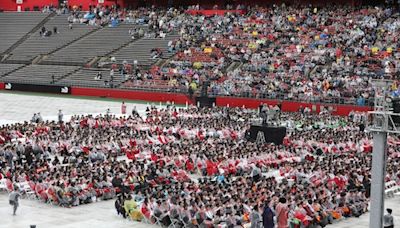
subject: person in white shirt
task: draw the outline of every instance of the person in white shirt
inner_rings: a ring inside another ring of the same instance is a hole
[[[14,190],[10,193],[9,200],[10,205],[14,206],[13,207],[13,214],[15,217],[17,209],[19,205],[19,197],[21,197],[21,193],[20,195],[18,187],[14,187]]]
[[[394,228],[394,225],[392,213],[392,209],[388,208],[386,209],[387,213],[386,215],[385,213],[383,220],[384,224],[384,228]]]

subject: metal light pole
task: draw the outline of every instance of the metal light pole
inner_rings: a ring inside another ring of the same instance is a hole
[[[392,119],[393,116],[400,116],[400,114],[392,113],[387,94],[391,85],[394,82],[390,80],[373,80],[372,83],[375,90],[375,100],[374,111],[368,112],[367,125],[367,131],[372,132],[373,134],[373,144],[372,167],[371,193],[370,216],[370,228],[383,228],[384,197],[385,185],[384,180],[386,173],[387,149],[387,139],[388,133],[396,134],[400,134],[400,129],[396,128],[396,125]]]
[[[371,196],[370,219],[370,228],[379,228],[383,227],[383,222],[384,200],[384,191],[385,189],[384,180],[386,173],[386,159],[387,155],[386,151],[387,139],[387,132],[375,132],[373,138],[372,170],[371,191]]]

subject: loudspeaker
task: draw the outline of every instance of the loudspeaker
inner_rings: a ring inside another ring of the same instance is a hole
[[[284,127],[276,127],[261,125],[251,125],[250,130],[250,141],[256,142],[259,137],[260,134],[263,134],[264,138],[263,141],[267,142],[268,143],[273,143],[277,145],[283,144],[283,140],[286,135],[286,128]]]
[[[214,97],[200,96],[202,97],[196,97],[196,104],[197,104],[201,107],[213,107],[216,102],[216,98]]]

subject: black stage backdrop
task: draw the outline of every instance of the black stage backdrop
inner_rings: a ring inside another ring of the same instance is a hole
[[[277,127],[262,125],[251,125],[250,132],[250,141],[256,141],[258,132],[263,132],[265,139],[265,141],[269,143],[273,143],[277,145],[283,144],[283,140],[286,134],[286,128],[284,127]]]

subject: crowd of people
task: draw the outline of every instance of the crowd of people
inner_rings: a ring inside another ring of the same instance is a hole
[[[79,7],[61,7],[57,9],[51,6],[47,7],[45,11],[56,11],[60,13],[70,13],[68,20],[72,29],[74,23],[84,23],[95,26],[117,26],[121,23],[128,23],[134,25],[147,25],[146,29],[133,29],[128,33],[133,37],[150,37],[165,38],[168,33],[180,34],[178,39],[170,41],[167,46],[168,52],[175,54],[172,58],[160,67],[156,65],[149,70],[141,69],[132,72],[125,87],[141,84],[156,85],[160,83],[169,89],[184,91],[202,89],[213,95],[265,98],[365,105],[372,104],[374,93],[371,79],[387,79],[394,80],[391,90],[394,96],[399,96],[400,59],[399,44],[400,23],[398,10],[389,6],[328,6],[320,8],[309,6],[287,6],[283,4],[267,7],[247,6],[238,6],[242,13],[228,12],[224,15],[205,16],[201,14],[186,12],[201,9],[198,5],[185,8],[174,8],[142,7],[135,9],[125,9],[120,7],[99,5],[90,7],[89,11],[84,11]],[[149,52],[149,58],[161,58],[164,54],[158,46]],[[57,31],[44,30],[42,35],[46,36]],[[151,83],[134,83],[133,81],[148,81]]]
[[[249,8],[244,15],[229,13],[222,15],[209,16],[186,14],[182,12],[176,14],[169,21],[172,30],[179,32],[181,38],[168,42],[168,51],[177,54],[161,68],[156,67],[145,74],[151,74],[150,80],[159,79],[170,81],[178,79],[178,85],[170,83],[171,87],[188,87],[193,82],[199,87],[207,82],[209,93],[214,95],[237,96],[246,96],[262,98],[271,98],[349,103],[361,105],[366,105],[374,95],[371,79],[387,79],[394,80],[392,91],[395,96],[399,96],[399,43],[397,39],[400,29],[399,12],[389,7],[354,7],[340,6],[320,8],[306,7],[292,7],[283,5],[268,8],[258,7]]]
[[[127,78],[126,87],[142,84],[155,85],[160,84],[175,91],[204,90],[213,95],[265,98],[365,105],[372,104],[374,93],[371,79],[389,79],[394,81],[391,90],[394,96],[399,96],[400,59],[398,38],[400,30],[399,12],[396,8],[364,6],[357,7],[343,6],[316,8],[309,6],[288,6],[284,5],[267,7],[247,7],[243,14],[230,12],[223,15],[206,16],[186,12],[196,10],[200,6],[192,6],[188,8],[168,8],[146,7],[129,10],[114,6],[110,7],[99,5],[90,7],[89,11],[83,11],[78,7],[70,8],[68,21],[72,23],[85,23],[96,26],[117,26],[121,23],[128,23],[134,25],[147,25],[146,29],[133,29],[128,32],[133,37],[150,37],[165,38],[168,33],[179,33],[179,38],[168,42],[166,49],[175,55],[161,67],[155,66],[148,70],[138,68]],[[149,52],[149,58],[161,58],[164,54],[158,46]]]
[[[122,217],[157,224],[162,226],[209,227],[225,226],[230,228],[244,226],[273,228],[326,226],[348,217],[358,217],[368,210],[371,182],[372,139],[370,134],[364,131],[365,113],[352,112],[346,117],[333,116],[326,110],[313,114],[309,108],[292,113],[280,113],[278,106],[270,108],[279,111],[274,124],[287,127],[287,134],[281,145],[255,142],[250,138],[250,125],[259,119],[259,114],[251,109],[222,107],[204,108],[148,107],[144,116],[133,110],[131,115],[126,115],[126,104],[122,115],[77,115],[64,122],[61,110],[58,121],[44,121],[39,112],[28,122],[5,125],[0,128],[0,181],[5,182],[9,191],[13,191],[15,212],[18,205],[19,194],[28,195],[47,203],[68,207],[104,200],[116,199],[114,208]],[[173,89],[188,88],[189,93],[202,89],[212,95],[238,96],[346,103],[366,105],[375,93],[371,79],[393,79],[389,94],[395,97],[400,95],[399,79],[400,71],[399,12],[391,8],[342,6],[333,8],[293,7],[283,5],[270,7],[249,7],[244,14],[229,13],[210,17],[197,14],[188,14],[182,9],[141,8],[134,10],[98,6],[85,13],[78,8],[71,9],[69,18],[70,26],[74,23],[85,23],[95,26],[118,26],[119,22],[149,26],[146,31],[132,30],[126,35],[164,38],[167,33],[179,33],[179,39],[168,42],[168,52],[175,53],[174,57],[161,66],[144,71],[121,65],[120,72],[125,77],[128,72],[135,72],[129,80],[153,81],[158,80],[168,81],[168,87]],[[386,182],[393,181],[400,185],[400,137],[389,136]],[[160,48],[153,48],[149,54],[153,58],[161,58],[164,53]],[[103,80],[100,71],[94,79]],[[112,85],[114,74],[113,68],[110,73]],[[49,31],[43,27],[41,35]]]
[[[148,107],[143,118],[134,108],[132,115],[119,117],[111,114],[76,116],[67,121],[51,122],[38,119],[34,121],[3,126],[0,130],[0,155],[1,178],[22,189],[30,188],[39,200],[67,207],[118,197],[115,206],[118,213],[133,220],[150,222],[165,226],[173,224],[194,227],[225,225],[231,227],[249,224],[254,227],[273,227],[276,222],[280,228],[290,224],[303,227],[324,226],[350,216],[358,217],[367,210],[370,194],[370,174],[372,143],[371,136],[359,128],[365,117],[364,113],[353,112],[347,117],[332,116],[326,111],[316,114],[305,111],[294,113],[281,113],[276,124],[288,127],[288,133],[282,145],[262,144],[249,140],[249,125],[259,117],[254,110],[239,108],[202,108],[192,107],[185,109],[172,106],[162,109]],[[400,185],[400,172],[398,168],[400,157],[400,138],[389,137],[388,160],[386,181],[394,181]]]

